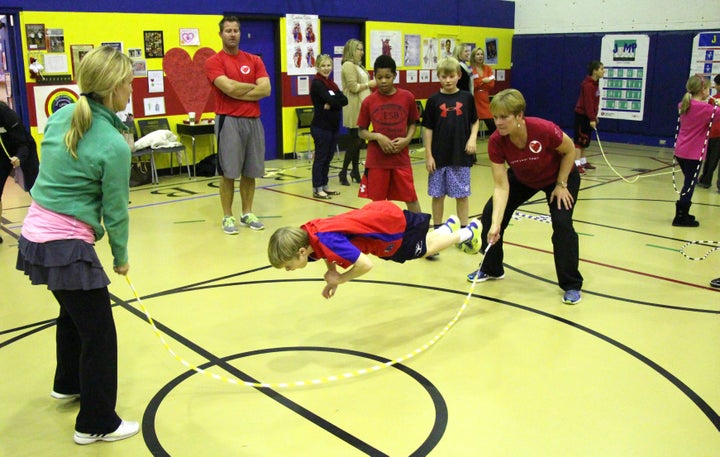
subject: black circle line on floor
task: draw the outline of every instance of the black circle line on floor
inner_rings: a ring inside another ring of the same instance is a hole
[[[273,389],[262,387],[252,387],[257,390],[361,452],[371,456],[385,456],[389,455],[305,408]],[[424,388],[431,398],[435,409],[435,421],[426,439],[410,456],[425,456],[439,443],[447,427],[448,417],[447,405],[439,391],[428,379],[405,365],[396,364],[391,367],[399,370],[411,377]],[[231,373],[240,380],[251,382],[258,382],[246,374],[229,364],[228,361],[244,357],[281,352],[306,351],[328,352],[351,355],[375,360],[382,363],[391,361],[383,357],[354,350],[323,347],[301,346],[261,349],[224,357],[198,366],[202,369],[218,366]],[[170,456],[160,442],[155,426],[156,414],[164,399],[173,389],[192,376],[199,373],[189,369],[161,388],[148,404],[142,419],[142,434],[146,444],[153,456]]]
[[[716,428],[720,432],[720,415],[694,391],[677,377],[654,361],[628,346],[610,337],[590,328],[559,316],[521,304],[473,293],[473,297],[512,307],[552,319],[593,336],[604,342],[616,347],[639,361],[666,379],[691,400],[697,406]],[[300,278],[288,280],[264,280],[237,282],[176,289],[173,293],[208,288],[236,286],[270,283],[297,282],[318,282],[325,281],[321,278]],[[356,279],[354,282],[410,287],[449,293],[466,296],[467,292],[431,286],[385,281]],[[158,329],[185,345],[210,361],[218,361],[217,357],[207,354],[197,346],[156,320],[154,321]],[[117,300],[122,307],[146,321],[148,321],[144,313],[128,304],[136,300],[123,301],[111,295],[113,300]],[[157,293],[152,296],[168,295],[170,293]],[[605,296],[623,301],[620,297]],[[582,291],[586,294],[595,294],[592,292]],[[140,299],[151,297],[147,296]]]

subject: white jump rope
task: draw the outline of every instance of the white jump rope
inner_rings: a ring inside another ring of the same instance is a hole
[[[272,383],[243,381],[236,378],[222,375],[202,369],[183,359],[171,348],[157,327],[152,317],[139,296],[128,275],[125,278],[142,310],[155,333],[167,351],[184,366],[198,373],[209,377],[213,379],[231,384],[259,388],[281,388],[298,387],[322,384],[355,377],[380,370],[395,365],[418,355],[437,343],[456,323],[467,307],[475,287],[484,259],[483,257],[469,291],[464,300],[463,304],[454,316],[439,333],[423,345],[403,356],[395,358],[384,363],[375,365],[368,368],[313,379],[288,382],[278,382]],[[484,251],[484,256],[492,245],[490,243]]]

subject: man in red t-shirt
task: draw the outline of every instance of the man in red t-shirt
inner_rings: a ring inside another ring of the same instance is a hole
[[[585,150],[590,143],[591,130],[596,130],[598,120],[599,100],[600,96],[599,87],[599,80],[604,76],[604,67],[602,62],[598,61],[591,61],[588,67],[588,74],[582,82],[579,96],[574,109],[575,117],[574,128],[575,162],[580,174],[585,173],[585,169],[593,169],[596,167],[586,161]]]
[[[221,226],[226,234],[234,235],[238,233],[235,219],[232,214],[232,207],[234,196],[234,181],[240,177],[239,190],[242,208],[240,224],[259,231],[265,227],[252,212],[256,179],[264,176],[264,160],[265,150],[264,131],[260,118],[259,100],[270,95],[271,91],[270,79],[262,60],[257,56],[238,49],[240,37],[240,25],[239,18],[235,16],[225,16],[220,22],[220,35],[223,46],[222,50],[207,60],[205,66],[206,75],[213,86],[216,116],[215,129],[218,147],[218,169],[221,179],[219,192],[224,216]]]

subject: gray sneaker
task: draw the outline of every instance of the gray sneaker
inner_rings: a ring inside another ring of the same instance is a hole
[[[236,219],[232,216],[225,216],[222,221],[222,226],[224,233],[230,235],[234,235],[238,234],[238,229],[236,225]]]
[[[240,221],[241,225],[246,226],[254,230],[262,230],[265,228],[263,223],[252,213],[249,213],[241,217]]]

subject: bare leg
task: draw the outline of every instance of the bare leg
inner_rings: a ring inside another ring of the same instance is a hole
[[[469,197],[456,198],[456,209],[458,217],[460,220],[461,226],[465,227],[468,223],[469,213]]]
[[[239,187],[241,200],[242,212],[243,215],[252,212],[252,208],[253,204],[255,189],[255,178],[250,178],[242,176],[240,180],[240,183]]]
[[[219,191],[221,202],[222,209],[225,216],[232,216],[232,206],[234,198],[234,180],[229,178],[221,177]]]
[[[443,223],[444,203],[445,196],[441,197],[432,197],[432,210],[433,224],[437,226]]]
[[[413,202],[406,202],[407,207],[408,211],[418,213],[422,212],[419,202],[417,200]]]
[[[460,243],[461,234],[459,230],[453,233],[449,233],[435,230],[428,232],[426,238],[427,252],[424,257],[427,257],[443,250],[453,245]]]

